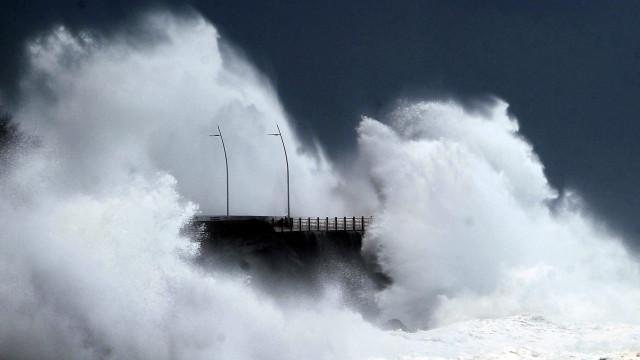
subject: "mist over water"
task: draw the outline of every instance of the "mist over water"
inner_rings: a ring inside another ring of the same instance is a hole
[[[218,37],[214,27],[198,16],[183,18],[156,12],[141,19],[142,25],[155,36],[150,44],[133,41],[124,34],[108,40],[88,33],[72,34],[61,26],[28,43],[30,70],[22,82],[21,102],[13,112],[23,132],[38,143],[17,153],[0,178],[0,246],[0,358],[299,359],[350,359],[430,356],[453,357],[482,348],[470,334],[482,319],[495,319],[495,333],[508,333],[513,319],[521,325],[523,314],[534,314],[560,322],[571,321],[640,323],[638,265],[620,244],[579,213],[578,199],[567,197],[552,211],[548,203],[558,195],[545,179],[543,167],[532,148],[517,132],[517,122],[506,115],[506,103],[487,104],[485,113],[469,113],[453,102],[404,103],[383,123],[366,117],[358,127],[359,155],[353,169],[366,169],[365,175],[338,173],[319,147],[299,142],[270,83]],[[447,325],[459,320],[473,320],[415,335],[381,331],[343,303],[340,284],[328,283],[321,299],[293,301],[284,306],[252,288],[251,279],[202,269],[193,264],[199,246],[179,231],[194,213],[223,214],[226,208],[224,161],[220,140],[209,136],[220,124],[229,155],[231,214],[278,215],[286,214],[286,185],[284,157],[279,139],[270,135],[278,122],[288,148],[292,179],[292,216],[375,215],[365,241],[366,250],[375,254],[394,284],[376,295],[382,321],[397,317],[413,329]]]
[[[286,215],[286,182],[285,161],[280,139],[266,134],[277,132],[276,123],[280,125],[288,149],[292,178],[292,192],[307,195],[292,198],[292,209],[298,215],[343,214],[344,205],[340,197],[331,195],[341,190],[339,180],[319,148],[302,146],[297,140],[285,113],[269,83],[227,45],[222,51],[216,30],[201,18],[178,18],[165,14],[156,14],[141,20],[148,32],[156,34],[154,42],[139,44],[128,39],[125,34],[112,40],[105,40],[87,33],[71,34],[63,26],[43,35],[28,45],[32,69],[22,83],[24,97],[16,116],[24,129],[52,140],[60,160],[59,183],[73,191],[99,192],[113,187],[134,173],[151,174],[158,170],[168,172],[178,180],[177,189],[183,197],[198,203],[202,212],[210,214],[224,214],[226,210],[225,167],[223,152],[219,138],[207,136],[216,133],[218,124],[225,138],[229,160],[231,212],[237,215]]]
[[[394,279],[394,285],[379,294],[378,300],[387,317],[397,317],[416,327],[438,326],[460,320],[474,318],[493,318],[525,313],[542,314],[551,318],[593,321],[639,321],[640,279],[637,261],[628,254],[620,241],[609,236],[581,213],[579,197],[570,193],[560,200],[546,181],[542,165],[529,144],[517,134],[518,123],[507,115],[507,103],[497,100],[482,114],[467,113],[456,103],[428,102],[402,105],[390,118],[390,126],[365,118],[359,126],[360,144],[370,166],[372,178],[383,198],[383,206],[367,236],[369,248],[379,252],[384,269]],[[560,203],[553,212],[549,205],[554,198]]]
[[[266,135],[275,131],[278,122],[289,148],[289,160],[295,176],[291,191],[307,195],[292,199],[293,214],[343,214],[344,203],[333,194],[342,191],[337,177],[318,149],[301,147],[268,83],[231,51],[223,62],[215,29],[201,18],[178,18],[157,12],[141,20],[147,28],[159,34],[154,44],[133,44],[123,37],[108,41],[85,34],[72,34],[61,26],[28,44],[32,68],[23,81],[21,104],[13,113],[24,134],[38,139],[39,146],[23,151],[2,176],[2,250],[0,257],[0,358],[163,358],[290,359],[333,356],[336,347],[353,350],[355,359],[370,351],[363,348],[358,338],[384,335],[341,304],[340,294],[327,291],[327,299],[284,311],[268,298],[261,297],[250,286],[250,279],[230,278],[226,274],[206,272],[192,264],[199,246],[180,234],[181,227],[197,212],[225,214],[224,159],[219,139],[207,136],[220,124],[230,157],[231,214],[281,215],[286,213],[286,185],[284,157],[279,139]],[[347,325],[357,333],[329,333],[328,327]]]

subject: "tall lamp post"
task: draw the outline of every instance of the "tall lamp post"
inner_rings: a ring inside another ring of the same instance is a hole
[[[291,219],[290,212],[290,190],[289,171],[289,167],[287,154],[285,145],[281,132],[277,123],[276,124],[278,131],[278,133],[272,133],[267,135],[279,136],[282,142],[285,157],[287,174],[287,219]]]
[[[212,134],[208,136],[220,137],[222,144],[225,158],[226,172],[226,213],[227,221],[229,218],[229,182],[228,163],[226,149],[221,131],[218,124],[218,134]]]

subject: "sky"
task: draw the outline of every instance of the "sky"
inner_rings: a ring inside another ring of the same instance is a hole
[[[134,26],[138,12],[157,7],[188,13],[196,10],[217,27],[226,45],[245,54],[271,81],[302,138],[308,141],[319,141],[333,160],[345,159],[342,155],[356,149],[356,128],[363,115],[382,119],[402,99],[454,99],[465,104],[470,110],[478,110],[482,102],[497,96],[510,104],[509,112],[519,120],[521,134],[529,140],[545,166],[545,172],[552,185],[561,191],[576,190],[582,195],[592,211],[629,242],[640,247],[640,202],[636,185],[640,172],[640,142],[635,140],[640,131],[640,18],[640,2],[558,1],[515,2],[511,1],[274,1],[194,0],[190,1],[112,0],[2,0],[0,7],[0,102],[8,109],[15,105],[24,59],[23,47],[26,41],[58,24],[63,24],[75,31],[90,29],[107,37],[125,28],[132,41],[148,41],[150,36]]]

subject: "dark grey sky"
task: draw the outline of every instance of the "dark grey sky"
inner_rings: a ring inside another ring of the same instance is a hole
[[[582,193],[595,211],[634,243],[640,244],[640,202],[636,185],[640,174],[640,125],[637,120],[640,113],[640,2],[514,1],[272,1],[126,1],[122,0],[24,1],[3,0],[0,5],[0,83],[6,99],[10,102],[20,71],[20,51],[25,38],[50,27],[54,22],[63,22],[74,28],[91,27],[106,34],[113,28],[121,28],[142,9],[162,4],[185,10],[184,4],[194,7],[217,26],[224,38],[244,51],[274,82],[286,108],[297,121],[300,133],[317,135],[332,157],[355,146],[355,128],[361,115],[382,116],[398,97],[452,97],[468,102],[489,95],[499,96],[511,105],[510,110],[519,120],[522,132],[533,144],[546,167],[546,174],[556,188],[574,187]],[[137,29],[130,28],[133,37]]]

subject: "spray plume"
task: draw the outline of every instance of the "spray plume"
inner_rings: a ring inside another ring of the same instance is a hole
[[[517,134],[518,123],[507,115],[507,104],[497,100],[484,115],[465,112],[462,107],[453,103],[426,102],[402,105],[390,118],[391,127],[365,117],[359,127],[360,144],[384,203],[376,222],[367,235],[369,250],[378,252],[385,271],[394,279],[394,285],[379,294],[378,300],[386,316],[399,318],[415,327],[437,326],[469,318],[500,317],[525,313],[535,313],[578,320],[639,322],[640,279],[637,261],[628,254],[619,240],[610,237],[580,213],[579,198],[567,193],[554,213],[548,205],[557,195],[546,181],[542,165],[530,145]]]
[[[0,331],[0,358],[184,358],[272,359],[396,357],[400,354],[453,357],[476,348],[472,335],[464,334],[468,347],[458,339],[469,322],[422,333],[414,339],[380,331],[341,304],[339,291],[328,291],[323,300],[284,308],[252,290],[250,280],[204,271],[192,265],[198,246],[180,235],[180,228],[196,211],[225,213],[224,157],[208,134],[220,123],[229,151],[232,214],[283,214],[286,208],[284,163],[279,142],[268,136],[277,121],[291,151],[292,191],[293,214],[359,213],[377,206],[375,222],[366,235],[366,251],[374,252],[394,283],[376,296],[384,319],[398,318],[414,328],[438,326],[469,318],[497,318],[531,312],[556,319],[638,322],[640,290],[637,264],[616,240],[610,238],[574,209],[571,196],[554,213],[547,204],[555,195],[531,146],[519,136],[517,122],[506,115],[506,103],[489,104],[487,115],[470,114],[454,103],[401,104],[386,125],[366,117],[358,127],[361,162],[353,166],[368,173],[351,190],[317,148],[310,150],[298,142],[273,91],[264,78],[229,48],[221,48],[215,28],[199,17],[181,18],[158,12],[140,21],[159,36],[148,46],[119,37],[104,41],[86,33],[72,34],[61,26],[29,43],[30,72],[23,80],[20,104],[14,113],[22,131],[39,139],[38,147],[14,155],[18,160],[1,176]],[[434,346],[435,339],[449,336],[458,341]],[[512,324],[508,318],[496,323]]]

